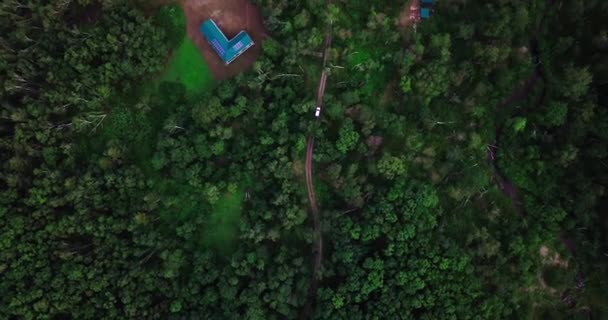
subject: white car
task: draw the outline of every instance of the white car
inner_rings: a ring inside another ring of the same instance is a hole
[[[315,117],[319,117],[320,116],[321,108],[319,107],[316,108]]]

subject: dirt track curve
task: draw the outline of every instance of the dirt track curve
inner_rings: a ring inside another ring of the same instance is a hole
[[[312,161],[314,149],[314,137],[310,136],[308,139],[306,157],[306,176],[307,190],[310,209],[313,217],[313,229],[315,233],[315,238],[316,242],[315,247],[315,254],[313,266],[314,272],[313,278],[318,279],[317,273],[321,269],[323,242],[320,230],[320,222],[319,211],[315,193],[312,175]],[[317,291],[315,287],[312,291]],[[314,287],[311,283],[311,288]],[[314,280],[313,284],[316,284]]]
[[[538,46],[538,35],[541,29],[537,29],[537,34],[530,43],[532,50],[533,59],[536,64],[534,71],[521,87],[513,89],[511,95],[498,105],[498,108],[506,107],[515,102],[521,101],[529,96],[531,88],[540,82],[544,87],[540,98],[535,104],[536,108],[542,105],[546,97],[548,84],[545,76],[544,67],[542,63]],[[525,216],[526,212],[519,198],[519,192],[515,186],[501,171],[497,164],[498,154],[500,139],[504,126],[500,125],[496,129],[494,143],[489,145],[487,160],[489,161],[494,179],[498,186],[505,196],[509,197],[514,208],[521,216]],[[560,232],[559,238],[566,249],[575,260],[577,256],[576,249],[576,244],[564,232]],[[575,276],[576,283],[575,288],[578,292],[585,289],[585,277],[579,266]],[[561,301],[570,307],[577,304],[576,295],[572,294],[571,290],[567,290],[561,297]],[[557,3],[553,0],[547,0],[548,7],[542,17],[539,28],[541,28],[548,12]],[[591,314],[591,309],[589,308],[586,313]]]
[[[308,293],[307,301],[300,315],[300,319],[310,319],[312,311],[312,304],[316,296],[323,256],[323,240],[321,230],[321,225],[318,206],[314,189],[312,163],[314,151],[314,137],[310,133],[307,140],[307,146],[305,166],[305,170],[309,205],[313,222],[313,228],[315,240],[315,252],[313,262],[313,273]],[[322,108],[328,74],[326,68],[328,58],[328,54],[332,41],[332,29],[330,25],[326,34],[323,52],[323,70],[320,78],[319,85],[316,97],[316,108]],[[327,5],[331,4],[331,0],[327,0]],[[320,117],[316,117],[317,122]]]

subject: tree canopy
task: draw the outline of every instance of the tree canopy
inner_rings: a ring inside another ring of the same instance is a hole
[[[144,9],[137,0],[18,1],[0,3],[0,262],[0,319],[297,319],[308,302],[313,306],[311,319],[600,319],[607,318],[608,200],[608,59],[608,6],[605,1],[515,0],[489,2],[477,0],[435,2],[431,18],[403,28],[399,19],[410,3],[390,0],[369,1],[257,0],[268,33],[253,69],[209,87],[195,97],[170,67],[186,33],[179,5]],[[307,136],[314,136],[313,181],[319,205],[323,246],[321,270],[314,270],[315,234],[306,191]],[[329,74],[320,119],[313,117],[321,72]],[[325,67],[321,59],[327,31],[334,37]],[[315,296],[308,295],[314,273],[320,278]]]

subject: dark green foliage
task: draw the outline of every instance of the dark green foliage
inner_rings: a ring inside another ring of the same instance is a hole
[[[551,287],[559,290],[563,290],[568,285],[570,285],[573,279],[568,278],[570,275],[568,271],[556,266],[554,267],[547,267],[544,271],[543,269],[542,277],[546,284]]]
[[[165,6],[148,19],[126,1],[10,1],[0,4],[0,255],[0,318],[115,319],[296,319],[307,301],[312,269],[314,238],[307,203],[304,166],[307,134],[315,135],[313,179],[320,207],[324,252],[312,317],[318,319],[546,319],[606,318],[608,209],[606,78],[606,3],[602,1],[439,1],[433,18],[405,31],[394,25],[404,4],[394,1],[335,1],[328,7],[323,0],[290,1],[258,0],[268,32],[263,54],[250,71],[191,95],[200,82],[180,78],[181,71],[199,72],[187,59],[168,67],[169,54],[185,37],[185,17],[176,5]],[[320,121],[313,118],[321,64],[319,56],[329,23],[334,37],[327,64],[329,78]],[[186,56],[197,53],[191,45]]]
[[[186,20],[185,13],[177,3],[174,4],[162,6],[155,15],[155,21],[165,32],[165,39],[171,49],[178,48],[186,36]]]

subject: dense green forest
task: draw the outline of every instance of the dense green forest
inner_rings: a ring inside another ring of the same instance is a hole
[[[194,53],[177,5],[151,9],[145,1],[49,0],[3,0],[0,7],[0,319],[482,319],[608,319],[608,0],[437,0],[431,19],[405,29],[396,24],[407,1],[319,0],[255,0],[268,32],[260,57],[250,69],[229,80],[213,83],[203,60],[190,62]],[[324,245],[321,270],[313,270],[315,239],[307,197],[304,166],[307,136],[315,137],[314,180]],[[323,69],[329,74],[320,121],[313,118],[319,78]],[[320,58],[327,31],[334,35],[325,68]],[[309,290],[315,273],[319,280],[317,290]]]

